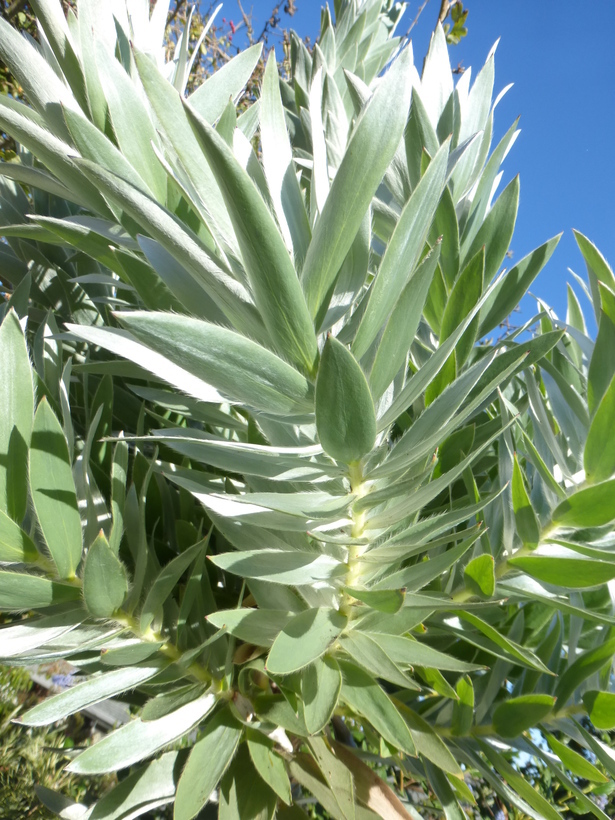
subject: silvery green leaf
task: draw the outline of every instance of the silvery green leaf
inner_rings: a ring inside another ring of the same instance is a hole
[[[412,280],[444,187],[449,144],[445,142],[432,161],[426,173],[412,193],[401,214],[395,230],[388,244],[380,264],[377,275],[371,288],[367,307],[352,346],[352,350],[357,359],[362,357],[390,315],[406,285]]]
[[[24,95],[61,138],[66,138],[67,134],[62,118],[61,105],[75,109],[77,105],[69,89],[50,68],[38,51],[14,28],[4,18],[0,22],[0,53],[4,62],[16,78],[23,89]]]
[[[29,618],[22,622],[0,628],[0,658],[6,659],[27,653],[57,639],[76,628],[86,618],[83,610],[70,605],[66,608],[62,608],[58,613],[40,618]]]
[[[83,571],[83,594],[86,607],[92,616],[99,618],[110,618],[121,607],[128,592],[128,577],[124,566],[115,552],[110,546],[102,531],[88,550]]]
[[[53,723],[94,704],[134,688],[159,673],[164,667],[164,661],[146,663],[142,666],[130,666],[118,669],[95,676],[43,701],[20,716],[20,722],[29,726],[43,726]]]
[[[322,730],[328,723],[336,707],[341,690],[342,678],[339,666],[333,657],[325,656],[317,659],[304,669],[302,673],[301,686],[305,724],[309,734],[315,734]]]
[[[238,333],[201,320],[164,313],[135,311],[116,314],[121,323],[142,342],[196,377],[211,384],[233,401],[239,401],[274,414],[287,414],[309,409],[311,405],[311,386],[304,376],[276,355]]]
[[[190,126],[179,94],[171,83],[167,81],[147,55],[135,50],[134,55],[140,77],[151,105],[182,165],[186,170],[208,217],[207,224],[218,240],[231,248],[235,247],[231,223],[222,196],[209,166],[203,159],[197,140]],[[220,113],[229,100],[225,97]]]
[[[19,319],[14,310],[10,310],[0,325],[0,347],[2,351],[0,358],[0,402],[2,409],[0,416],[0,512],[6,513],[17,522],[21,522],[26,512],[27,496],[27,461],[33,426],[34,408],[34,392],[32,372],[25,338]],[[17,544],[12,537],[11,543]]]
[[[171,384],[182,392],[206,402],[218,403],[225,401],[218,391],[210,385],[183,368],[178,366],[165,357],[137,341],[127,333],[114,328],[100,328],[66,323],[67,329],[76,336],[118,355],[124,356],[147,371]]]
[[[197,280],[203,282],[220,308],[232,323],[259,339],[264,336],[264,329],[248,294],[243,286],[222,269],[218,262],[196,236],[180,220],[141,191],[114,174],[84,159],[74,160],[87,176],[100,186],[101,190],[122,208],[169,251]]]
[[[230,98],[235,99],[240,95],[251,76],[260,58],[262,50],[262,44],[258,43],[243,51],[226,63],[203,82],[188,98],[190,105],[208,122],[212,124],[220,117]]]
[[[360,461],[374,446],[376,435],[376,419],[373,401],[366,378],[351,352],[333,336],[329,336],[324,347],[316,381],[315,402],[316,424],[320,440],[326,453],[337,460],[348,464]]]
[[[389,697],[376,681],[362,669],[354,664],[347,661],[339,661],[343,677],[341,699],[355,712],[368,720],[374,728],[387,742],[411,755],[415,754],[416,750],[407,725]]]
[[[227,707],[222,709],[208,723],[202,735],[193,748],[183,771],[178,785],[174,811],[175,820],[192,820],[207,802],[233,758],[242,734],[242,726],[234,718]]]
[[[82,555],[82,540],[81,523],[67,443],[61,426],[47,400],[43,398],[38,407],[32,429],[32,444],[29,455],[30,490],[38,521],[46,543],[61,578],[74,579]]]
[[[157,576],[148,592],[141,611],[140,626],[141,632],[145,633],[150,626],[155,617],[167,598],[172,592],[183,574],[204,548],[206,542],[200,541],[177,556],[164,567]]]
[[[258,579],[286,585],[295,585],[310,584],[320,581],[327,581],[343,576],[346,570],[344,565],[330,556],[317,554],[275,550],[265,548],[255,551],[246,550],[210,556],[210,560],[217,566],[241,577]]]
[[[52,605],[78,601],[80,597],[80,590],[78,586],[50,580],[41,576],[8,571],[0,571],[0,607],[6,612],[18,612],[44,608]]]
[[[140,247],[151,266],[165,284],[169,290],[183,306],[187,313],[196,317],[222,325],[227,324],[226,318],[201,284],[166,250],[157,242],[147,237],[139,235],[138,242]]]
[[[138,718],[115,731],[84,751],[70,763],[67,769],[73,772],[83,774],[100,774],[125,768],[151,755],[160,749],[183,736],[201,721],[214,707],[216,700],[215,695],[208,693],[188,704],[158,720],[145,722]]]
[[[274,641],[268,655],[265,667],[268,672],[274,675],[284,675],[298,671],[322,656],[345,627],[349,619],[335,609],[324,607],[307,609],[291,617]]]
[[[449,98],[453,92],[453,84],[448,52],[448,48],[442,26],[438,24],[432,35],[428,54],[425,60],[421,82],[421,95],[428,111],[431,122],[435,128]]]
[[[152,147],[158,143],[158,137],[149,113],[135,84],[117,61],[101,43],[96,52],[96,63],[108,107],[114,134],[121,152],[146,183],[151,192],[159,202],[165,203],[167,192],[167,185],[165,172],[158,161]]]
[[[341,647],[355,663],[375,676],[403,689],[420,691],[420,687],[403,671],[396,664],[383,648],[377,635],[372,636],[355,628],[340,638],[339,642]]]
[[[397,59],[366,106],[356,125],[322,211],[317,222],[302,271],[302,279],[311,315],[317,317],[325,304],[326,296],[354,239],[366,211],[386,169],[399,144],[406,121],[411,88],[407,81],[411,56],[407,48]]]
[[[260,126],[263,167],[278,222],[288,248],[293,254],[298,270],[306,254],[310,239],[310,228],[300,188],[297,180],[279,87],[280,82],[274,54],[270,54],[263,77],[262,92],[260,102]]]
[[[407,382],[403,389],[395,398],[392,404],[378,421],[378,426],[380,430],[384,429],[391,423],[422,394],[444,366],[447,360],[461,337],[490,295],[493,289],[497,285],[497,281],[490,286],[464,319],[446,340],[438,348],[427,361]]]
[[[131,820],[147,812],[173,801],[181,771],[181,767],[186,753],[173,751],[166,753],[130,774],[119,782],[116,786],[94,805],[89,820]],[[158,6],[163,4],[158,0]]]
[[[253,292],[256,305],[276,347],[304,372],[314,374],[318,351],[314,328],[295,269],[274,219],[255,185],[235,157],[231,149],[212,127],[187,105],[186,112],[202,149],[206,156],[222,192],[236,235],[246,273]]]
[[[171,429],[154,432],[144,441],[153,440],[165,443],[178,452],[202,463],[232,472],[250,475],[256,475],[281,481],[317,480],[342,476],[344,472],[340,468],[324,461],[322,457],[322,448],[318,445],[304,448],[278,447],[230,440],[205,433],[198,430]]]
[[[243,641],[260,646],[270,646],[291,618],[291,613],[282,610],[262,609],[249,609],[242,608],[230,610],[220,610],[207,616],[208,622],[219,628],[225,628],[229,634],[233,635]]]
[[[457,563],[479,538],[481,533],[477,532],[445,552],[435,557],[431,555],[428,561],[419,563],[393,573],[376,584],[376,589],[396,589],[404,587],[412,592],[420,590],[433,580],[441,576]]]

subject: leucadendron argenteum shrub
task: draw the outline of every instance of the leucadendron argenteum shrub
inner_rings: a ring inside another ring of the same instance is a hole
[[[596,801],[615,775],[615,756],[596,734],[615,725],[612,691],[615,485],[615,276],[590,241],[579,235],[599,330],[594,344],[575,295],[564,323],[545,306],[524,326],[502,335],[501,325],[549,259],[556,237],[503,273],[520,195],[516,177],[499,195],[500,167],[516,136],[516,123],[492,149],[494,54],[471,83],[470,70],[453,82],[443,30],[437,28],[420,78],[409,45],[393,34],[403,6],[387,1],[338,2],[321,16],[321,36],[311,52],[293,36],[290,79],[281,79],[273,55],[268,55],[259,99],[236,104],[261,55],[258,45],[236,56],[185,99],[190,47],[187,37],[166,65],[160,47],[167,4],[84,1],[66,18],[56,0],[31,0],[40,22],[38,42],[26,40],[0,20],[0,52],[30,103],[0,98],[0,127],[20,144],[16,160],[0,164],[1,276],[7,294],[0,334],[0,608],[16,619],[0,630],[1,663],[29,666],[67,658],[80,682],[19,716],[24,725],[46,725],[111,696],[131,704],[134,718],[88,748],[71,753],[68,769],[90,776],[119,771],[119,785],[92,807],[41,791],[50,808],[64,818],[128,820],[171,805],[175,820],[328,816],[341,820],[479,816],[471,786],[481,779],[514,816],[556,820],[571,811],[608,819]],[[550,774],[551,800],[519,773],[519,752]]]

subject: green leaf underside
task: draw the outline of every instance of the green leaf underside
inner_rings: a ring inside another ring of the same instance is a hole
[[[531,576],[541,581],[569,589],[581,589],[597,586],[607,582],[615,577],[615,564],[588,559],[582,557],[578,559],[555,556],[535,556],[512,557],[508,562],[511,566],[519,569]]]
[[[496,709],[493,716],[494,730],[503,737],[515,737],[539,723],[551,712],[555,703],[555,698],[548,695],[526,695],[504,701]]]
[[[584,527],[602,526],[615,519],[615,478],[577,491],[560,504],[553,512],[552,519],[555,524],[563,526]]]
[[[416,751],[408,726],[387,695],[371,676],[359,667],[347,661],[339,661],[343,676],[341,699],[354,711],[366,718],[388,743],[413,756]]]
[[[303,670],[301,688],[305,724],[309,734],[317,734],[327,725],[333,713],[338,701],[342,685],[342,676],[337,662],[332,658],[325,655],[315,660]]]
[[[175,820],[192,820],[206,803],[233,758],[242,733],[241,725],[236,722],[227,709],[222,709],[208,722],[202,735],[191,751],[178,785],[174,813]]]
[[[329,646],[346,626],[347,618],[334,609],[322,607],[317,609],[310,609],[296,615],[289,621],[275,640],[267,658],[266,669],[272,674],[288,674],[301,669],[324,654]]]

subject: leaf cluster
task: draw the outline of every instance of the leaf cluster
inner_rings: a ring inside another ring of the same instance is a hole
[[[26,726],[50,725],[102,700],[118,696],[135,707],[136,717],[72,758],[67,770],[87,776],[125,770],[125,779],[94,805],[65,805],[76,817],[128,819],[172,804],[175,820],[189,820],[216,807],[220,818],[300,817],[308,800],[339,820],[416,816],[410,790],[419,788],[445,817],[457,820],[477,802],[471,778],[486,782],[510,809],[537,819],[563,816],[516,765],[519,752],[546,766],[567,794],[565,806],[607,817],[591,796],[614,772],[611,752],[586,726],[615,727],[611,669],[615,646],[612,596],[615,452],[609,435],[615,410],[615,277],[596,247],[578,234],[599,334],[591,340],[578,299],[572,290],[565,322],[543,303],[526,326],[495,336],[558,245],[556,236],[504,272],[520,196],[517,177],[499,192],[502,163],[516,138],[516,122],[493,147],[494,54],[472,81],[468,71],[454,83],[443,28],[437,27],[420,77],[410,47],[394,34],[402,8],[391,2],[337,2],[322,14],[320,39],[311,52],[293,35],[289,79],[269,56],[257,99],[239,114],[237,105],[261,55],[260,44],[245,50],[191,91],[189,35],[173,61],[163,55],[165,3],[103,4],[82,0],[66,19],[55,0],[35,0],[42,40],[36,46],[0,20],[0,53],[24,89],[27,102],[0,97],[0,125],[20,143],[16,160],[0,163],[5,302],[0,313],[0,610],[30,615],[0,629],[0,660],[19,667],[64,658],[80,671],[81,682],[19,716]],[[537,728],[551,749],[534,743]]]

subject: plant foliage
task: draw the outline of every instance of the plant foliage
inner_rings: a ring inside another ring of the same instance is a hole
[[[81,671],[82,682],[20,715],[25,726],[51,724],[107,697],[122,697],[136,707],[135,718],[70,759],[68,771],[90,775],[129,770],[116,787],[93,806],[70,805],[71,817],[128,819],[173,803],[175,820],[191,820],[217,800],[219,818],[300,818],[312,800],[338,819],[417,817],[408,786],[420,787],[431,808],[454,820],[473,810],[472,777],[485,780],[506,805],[533,819],[562,816],[518,768],[521,751],[544,764],[568,792],[566,807],[607,818],[579,777],[599,784],[615,773],[612,754],[586,727],[615,727],[612,693],[615,457],[609,435],[615,411],[615,276],[594,246],[579,234],[599,333],[593,342],[574,293],[564,322],[544,304],[528,323],[497,338],[501,325],[550,258],[557,236],[502,273],[520,199],[517,177],[498,194],[502,163],[516,136],[516,122],[493,148],[494,55],[472,81],[468,71],[454,84],[443,28],[437,27],[420,77],[409,44],[394,35],[402,7],[387,0],[339,1],[322,13],[320,38],[311,52],[293,35],[290,80],[282,79],[270,54],[258,98],[236,107],[261,55],[258,45],[238,54],[186,97],[190,60],[187,47],[166,63],[161,45],[168,4],[80,1],[66,19],[57,0],[32,0],[40,23],[39,42],[27,40],[0,19],[0,52],[29,102],[0,97],[0,126],[19,143],[16,160],[0,163],[1,277],[10,285],[1,313],[0,609],[28,616],[0,629],[0,660],[20,667],[63,657]]]

